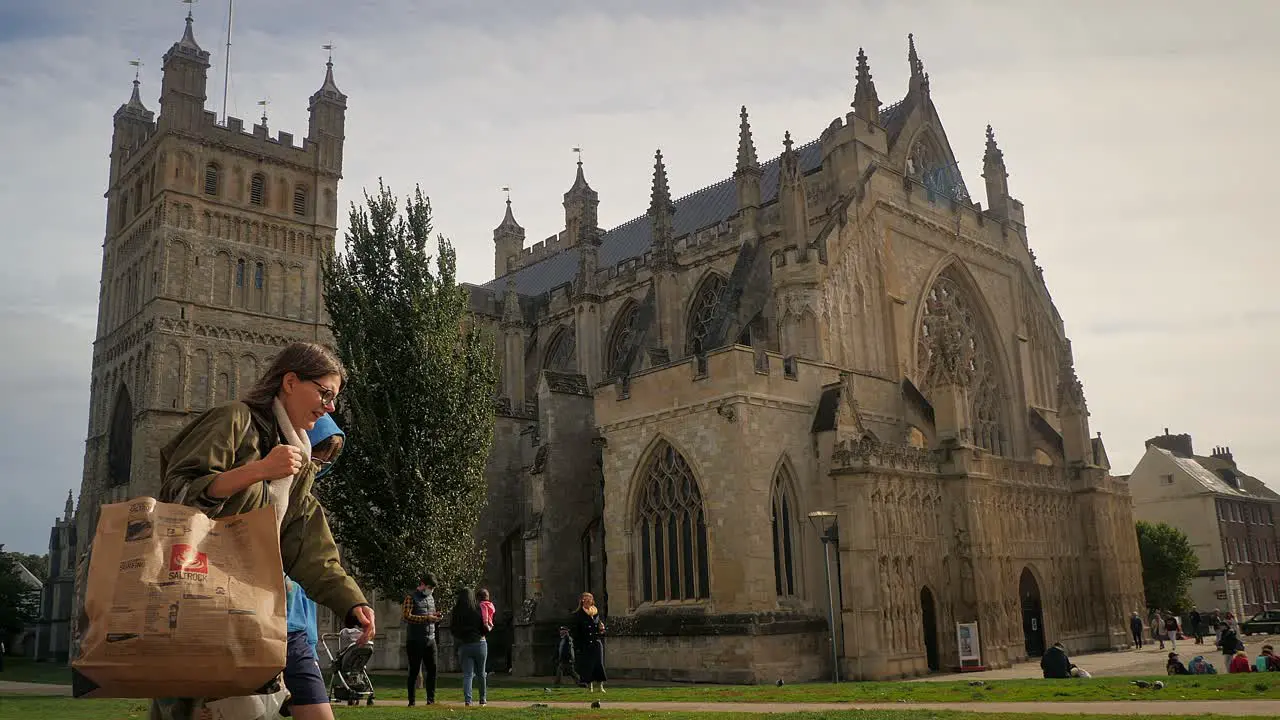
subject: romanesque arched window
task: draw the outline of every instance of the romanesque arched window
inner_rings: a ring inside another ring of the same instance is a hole
[[[297,185],[294,190],[293,201],[293,211],[296,216],[305,216],[308,211],[308,192],[306,187],[302,185]]]
[[[686,354],[694,354],[711,350],[706,345],[709,340],[708,335],[715,312],[726,285],[724,278],[719,275],[711,274],[702,281],[690,302],[687,331]]]
[[[574,329],[569,325],[558,330],[550,342],[542,368],[559,372],[573,373],[577,372],[576,357],[576,335]]]
[[[699,488],[688,462],[664,440],[652,452],[641,477],[633,533],[638,545],[635,552],[637,588],[640,602],[661,602],[705,599],[709,597],[709,582],[706,522]]]
[[[266,196],[267,182],[264,174],[260,173],[256,173],[251,177],[250,196],[250,201],[252,205],[259,206],[264,206],[266,203]]]
[[[793,482],[788,467],[784,464],[779,467],[773,482],[771,510],[771,524],[776,592],[779,597],[789,597],[797,595],[797,556],[796,529],[797,513],[793,491]]]
[[[109,431],[108,450],[108,487],[126,486],[130,483],[132,458],[133,428],[133,408],[130,395],[126,385],[122,383],[117,393]]]
[[[630,344],[639,329],[637,325],[639,314],[639,306],[633,302],[628,302],[618,313],[611,328],[605,356],[606,368],[605,377],[614,377],[622,374],[628,370],[623,367]]]
[[[205,168],[204,181],[204,193],[208,195],[215,196],[219,194],[220,174],[220,167],[215,163],[208,163]]]
[[[951,269],[938,276],[926,297],[917,336],[917,375],[921,389],[928,395],[945,363],[934,361],[940,348],[951,348],[956,354],[957,369],[969,384],[970,415],[969,422],[974,444],[996,454],[1006,454],[1009,436],[1005,419],[1003,394],[994,346],[985,328],[985,324],[969,292],[956,277]]]

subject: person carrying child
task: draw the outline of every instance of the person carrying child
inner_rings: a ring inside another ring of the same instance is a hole
[[[311,443],[306,433],[328,412],[332,412],[345,376],[340,361],[327,349],[314,343],[295,343],[282,350],[256,384],[240,400],[222,404],[197,416],[160,451],[161,488],[157,500],[190,506],[215,519],[271,506],[277,523],[284,575],[301,585],[310,597],[344,619],[347,626],[361,626],[361,642],[367,642],[376,632],[374,611],[356,583],[342,568],[337,547],[320,503],[311,491],[318,468],[311,461]],[[190,720],[206,701],[187,698],[163,698],[152,701],[152,720]]]

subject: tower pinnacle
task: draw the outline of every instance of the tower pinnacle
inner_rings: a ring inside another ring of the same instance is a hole
[[[908,59],[910,68],[910,73],[909,90],[918,90],[927,95],[929,91],[929,74],[925,72],[923,63],[920,59],[914,41],[913,33],[908,35],[909,45]]]

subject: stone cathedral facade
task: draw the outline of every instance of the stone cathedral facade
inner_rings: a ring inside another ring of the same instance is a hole
[[[320,287],[322,258],[333,251],[347,99],[334,82],[331,63],[320,89],[311,96],[308,134],[300,141],[284,130],[269,137],[266,119],[248,129],[234,116],[222,122],[205,105],[210,54],[196,42],[190,15],[184,33],[164,56],[159,116],[144,106],[136,80],[131,98],[115,112],[97,329],[93,350],[90,409],[83,473],[74,536],[86,544],[93,536],[99,505],[159,492],[159,449],[196,413],[241,394],[282,346],[297,340],[330,341]]]
[[[473,307],[496,334],[502,378],[482,540],[488,553],[486,581],[507,618],[490,657],[509,655],[515,673],[548,673],[556,627],[589,589],[606,608],[608,670],[616,676],[730,682],[828,678],[832,664],[826,608],[833,603],[835,651],[844,678],[893,678],[958,666],[957,623],[978,622],[982,665],[1001,667],[1060,641],[1073,651],[1124,647],[1128,612],[1144,607],[1131,501],[1125,484],[1111,476],[1101,438],[1090,435],[1089,414],[1064,327],[1030,247],[1022,204],[1011,195],[1005,161],[989,127],[983,169],[986,206],[971,198],[930,95],[930,80],[911,42],[909,87],[900,102],[881,104],[864,54],[859,53],[852,108],[802,144],[784,137],[780,156],[761,162],[745,108],[741,110],[736,169],[725,180],[673,201],[667,180],[680,161],[657,154],[648,213],[608,231],[597,226],[598,195],[581,167],[564,197],[565,229],[529,248],[511,206],[494,232],[495,280],[471,289]],[[828,594],[821,534],[833,541]],[[810,513],[826,511],[835,522],[811,522]]]

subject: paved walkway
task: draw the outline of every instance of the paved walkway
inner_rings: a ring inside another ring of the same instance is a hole
[[[606,697],[600,698],[602,708],[669,713],[724,712],[765,714],[804,711],[874,710],[885,711],[912,710],[945,710],[984,713],[1031,713],[1069,715],[1196,715],[1207,714],[1280,717],[1280,700],[1176,701],[1028,702],[888,703],[832,703],[652,702],[611,702]],[[0,694],[71,695],[71,686],[0,681]],[[527,701],[495,701],[488,704],[493,707],[521,709],[537,705],[555,708],[578,709],[589,707],[589,702],[558,702],[534,703]],[[379,706],[405,706],[407,700],[377,702]],[[458,703],[440,703],[446,707],[463,707]]]
[[[603,709],[680,713],[712,712],[753,713],[761,714],[853,710],[897,711],[910,710],[963,711],[983,713],[1027,713],[1073,715],[1196,715],[1211,714],[1235,716],[1255,716],[1280,717],[1280,700],[1192,701],[1114,701],[1092,702],[975,702],[943,703],[761,703],[714,702],[710,703],[682,702],[611,702],[605,699],[600,701]],[[537,705],[553,708],[582,710],[590,705],[586,702],[546,702]],[[521,709],[533,706],[530,702],[494,701],[489,703],[490,707]],[[404,705],[408,701],[391,701],[380,705]],[[462,707],[461,703],[440,703],[445,707]]]

